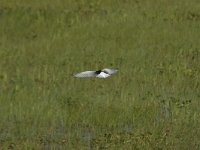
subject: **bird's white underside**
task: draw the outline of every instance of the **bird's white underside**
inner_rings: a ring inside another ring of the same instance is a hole
[[[103,72],[101,72],[101,73],[96,76],[96,77],[101,78],[106,78],[110,76],[110,75]]]

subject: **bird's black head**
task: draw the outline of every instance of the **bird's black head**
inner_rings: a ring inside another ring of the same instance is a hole
[[[94,73],[99,74],[103,71],[99,70]]]

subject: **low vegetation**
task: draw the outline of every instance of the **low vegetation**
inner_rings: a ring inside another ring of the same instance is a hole
[[[42,0],[20,0],[16,1],[8,0],[1,0],[0,5],[0,115],[1,122],[0,127],[0,149],[114,149],[194,149],[200,149],[200,43],[200,4],[195,0],[161,0],[122,0],[92,1],[88,0],[82,1]],[[72,76],[76,72],[93,69],[99,69],[105,67],[119,67],[119,72],[111,77],[104,79],[79,79]]]

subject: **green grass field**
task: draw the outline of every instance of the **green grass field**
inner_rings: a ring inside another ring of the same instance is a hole
[[[66,149],[89,150],[94,149],[125,150],[162,150],[177,149],[186,150],[190,149],[195,150],[200,149],[200,4],[198,0],[108,0],[75,0],[45,0],[41,1],[37,0],[0,0],[0,149],[33,150]],[[119,67],[119,72],[111,77],[104,79],[91,78],[87,79],[74,78],[72,73],[93,69],[101,69],[107,67]]]

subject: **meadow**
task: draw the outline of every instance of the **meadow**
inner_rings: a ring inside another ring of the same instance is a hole
[[[200,149],[200,3],[196,0],[105,0],[74,0],[33,0],[0,0],[0,149],[33,150],[85,149],[134,150],[141,150]],[[119,72],[108,78],[104,79],[92,78],[82,79],[73,77],[73,73],[87,70],[100,69],[107,67],[119,67]]]

